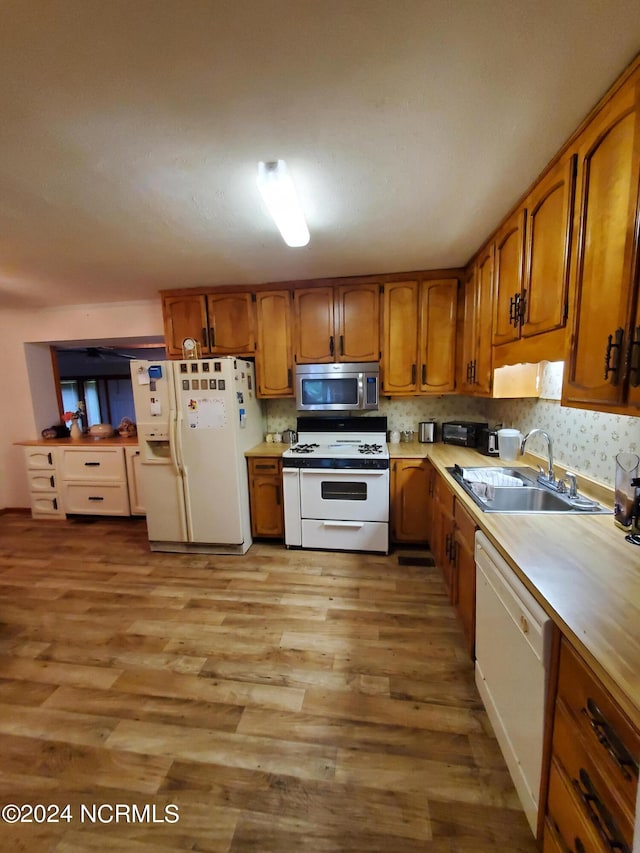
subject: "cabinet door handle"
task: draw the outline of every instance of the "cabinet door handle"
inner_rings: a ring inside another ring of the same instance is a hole
[[[630,363],[630,368],[629,372],[630,376],[630,383],[631,387],[638,387],[640,384],[640,326],[635,328],[633,343],[631,344]]]
[[[422,385],[426,385],[426,364],[422,363],[421,376],[421,381]]]
[[[201,337],[202,348],[207,348],[208,345],[207,340],[207,328],[202,326]]]
[[[50,465],[54,464],[53,463],[53,459],[52,454],[50,451],[47,455],[48,463]]]
[[[344,355],[344,336],[342,333],[340,336],[340,355]]]
[[[451,550],[450,552],[451,544],[451,534],[447,533],[445,537],[445,554],[449,562],[451,561]]]
[[[528,290],[524,289],[519,300],[518,309],[518,321],[517,325],[524,323],[526,310],[527,300],[527,291]]]
[[[287,383],[288,387],[292,387],[292,369],[288,367],[287,374]]]
[[[517,294],[515,294],[510,298],[509,307],[509,321],[510,325],[514,325],[516,308],[516,300]]]
[[[215,348],[215,328],[216,327],[212,326],[209,328],[210,340],[210,347],[211,349]]]
[[[53,509],[56,510],[58,509],[58,503],[57,498],[54,498],[52,503],[53,505]]]
[[[104,497],[100,496],[89,496],[88,499],[90,501],[103,501],[104,499]]]
[[[334,336],[330,336],[329,341],[329,347],[330,355],[333,356],[334,354]]]
[[[472,374],[471,378],[472,384],[476,384],[477,383],[476,374],[476,359],[473,359],[471,364],[472,366]]]
[[[631,853],[630,849],[623,839],[620,831],[608,810],[601,801],[586,770],[582,767],[579,772],[579,779],[573,779],[572,784],[603,841],[611,851],[620,851],[620,853]]]
[[[53,475],[50,478],[50,482],[51,488],[54,488],[55,486],[55,479]]]
[[[619,365],[620,355],[624,334],[623,328],[618,328],[613,335],[609,335],[605,353],[604,379],[609,381],[615,386],[618,382]],[[608,374],[612,374],[610,379]]]
[[[102,464],[99,462],[93,461],[89,461],[84,463],[85,467],[98,467]]]
[[[586,717],[598,741],[607,751],[626,779],[630,781],[638,778],[639,772],[638,764],[631,755],[601,711],[597,704],[592,698],[588,696],[586,706],[582,708],[582,712]]]
[[[417,373],[417,367],[416,363],[412,363],[411,378],[411,384],[415,385],[416,381]]]

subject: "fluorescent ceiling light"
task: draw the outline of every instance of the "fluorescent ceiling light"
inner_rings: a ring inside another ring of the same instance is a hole
[[[257,184],[266,205],[280,232],[286,244],[291,247],[301,247],[308,244],[310,237],[302,209],[299,202],[295,187],[284,160],[279,160],[270,162],[258,162]]]

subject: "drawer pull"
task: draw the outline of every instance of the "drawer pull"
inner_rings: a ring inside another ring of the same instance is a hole
[[[529,630],[529,623],[527,619],[524,615],[520,615],[520,626],[524,634],[528,634]]]
[[[599,834],[604,842],[611,851],[620,851],[620,853],[631,853],[630,847],[622,840],[620,831],[609,812],[600,800],[588,774],[582,767],[579,773],[580,780],[573,779],[572,783],[579,798],[582,802]]]
[[[53,501],[53,509],[56,510],[58,509],[58,503],[57,498],[54,498]]]
[[[587,707],[581,710],[587,718],[598,740],[618,766],[626,779],[631,780],[638,777],[638,764],[626,748],[604,716],[596,703],[592,698],[587,698]]]
[[[272,464],[255,464],[255,468],[261,470],[275,470],[275,466]]]
[[[54,488],[55,486],[55,479],[53,475],[50,478],[50,484],[51,488]]]
[[[101,463],[99,462],[93,461],[89,461],[84,463],[85,467],[99,467]]]
[[[50,451],[47,455],[48,460],[48,464],[51,465],[53,464],[53,459],[52,454]]]
[[[90,501],[103,501],[104,499],[104,497],[100,496],[89,496],[88,499]]]

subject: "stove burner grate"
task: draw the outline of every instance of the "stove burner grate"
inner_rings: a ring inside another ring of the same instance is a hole
[[[366,455],[371,455],[380,454],[382,451],[382,445],[378,444],[363,444],[358,446],[358,450],[361,454]]]
[[[294,453],[305,454],[313,453],[314,450],[320,446],[316,443],[301,443],[303,444],[298,444],[290,448],[290,452]]]

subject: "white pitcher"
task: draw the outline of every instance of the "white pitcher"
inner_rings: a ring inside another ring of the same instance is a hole
[[[523,436],[519,430],[503,428],[497,431],[499,456],[502,461],[513,462],[517,460]]]

